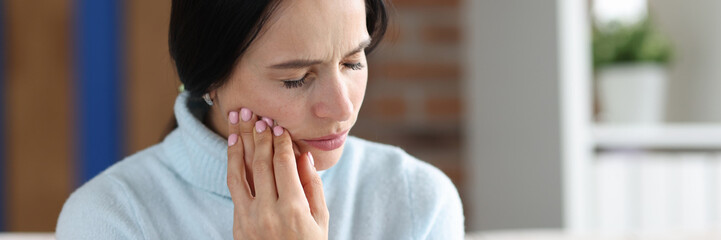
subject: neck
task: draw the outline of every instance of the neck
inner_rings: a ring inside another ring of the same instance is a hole
[[[215,105],[214,106],[210,106],[210,110],[207,112],[203,118],[203,123],[211,130],[221,136],[227,139],[229,134],[228,133],[228,124],[227,120],[223,115],[223,114],[218,111],[219,106]]]

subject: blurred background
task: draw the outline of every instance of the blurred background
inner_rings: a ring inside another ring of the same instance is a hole
[[[393,0],[392,22],[386,40],[369,58],[369,84],[360,117],[351,134],[371,140],[396,145],[443,170],[454,181],[463,199],[467,231],[522,231],[530,229],[548,229],[561,232],[617,234],[713,233],[721,230],[721,98],[721,44],[721,2],[710,0],[511,0],[485,1],[463,0]],[[116,0],[0,0],[0,133],[0,231],[53,232],[62,204],[72,191],[110,165],[139,150],[159,142],[170,123],[173,102],[180,86],[167,50],[170,1]]]

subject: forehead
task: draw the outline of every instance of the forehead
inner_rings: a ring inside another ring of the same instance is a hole
[[[249,48],[244,57],[268,61],[295,58],[326,59],[339,56],[356,47],[359,43],[368,38],[365,16],[365,0],[286,0],[280,2],[279,6],[268,21],[262,32]]]

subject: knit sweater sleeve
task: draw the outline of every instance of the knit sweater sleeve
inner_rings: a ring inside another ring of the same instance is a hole
[[[77,190],[71,195],[64,205],[58,220],[56,228],[56,238],[59,240],[71,239],[75,240],[90,239],[143,239],[142,230],[138,222],[135,217],[134,208],[128,201],[128,188],[121,182],[112,177],[112,175],[101,175],[93,179]]]
[[[409,195],[410,201],[412,206],[414,231],[415,235],[413,239],[456,239],[460,240],[464,239],[464,218],[462,204],[457,190],[452,182],[443,172],[427,163],[418,161],[407,173],[407,180],[410,186],[411,191]]]

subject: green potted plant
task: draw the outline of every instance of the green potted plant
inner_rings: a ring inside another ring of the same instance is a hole
[[[635,23],[612,22],[605,24],[593,24],[593,60],[599,105],[598,118],[601,122],[610,123],[657,123],[662,122],[665,114],[665,102],[667,79],[667,68],[672,58],[672,48],[670,42],[657,31],[648,17]]]

